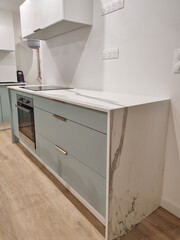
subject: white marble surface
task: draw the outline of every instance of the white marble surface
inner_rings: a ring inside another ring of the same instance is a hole
[[[116,110],[111,112],[110,120],[109,153],[109,178],[108,200],[107,239],[110,240],[119,240],[122,236],[126,234],[140,222],[160,206],[164,172],[164,164],[166,144],[166,140],[168,117],[168,101],[161,102]]]
[[[15,86],[24,85],[27,83],[15,82],[8,82],[10,83],[6,82],[2,83],[4,82],[0,82],[0,87],[3,86]]]
[[[125,94],[108,92],[78,89],[59,90],[41,91],[33,91],[18,87],[12,87],[11,85],[10,89],[12,89],[31,94],[51,99],[81,106],[98,110],[106,112],[113,110],[122,108],[127,107],[139,105],[156,102],[167,100],[169,99],[167,98],[162,98],[145,96],[137,95]]]

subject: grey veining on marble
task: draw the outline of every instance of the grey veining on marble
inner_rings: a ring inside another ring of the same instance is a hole
[[[96,110],[106,112],[113,110],[132,106],[139,105],[168,100],[168,98],[164,98],[136,95],[119,93],[115,93],[102,91],[98,91],[81,89],[65,90],[60,90],[38,91],[33,91],[18,87],[7,87],[13,90],[19,91],[30,94],[46,98],[53,100],[60,101],[71,104]]]
[[[115,101],[102,98],[98,97],[100,98],[96,97],[90,96],[83,94],[80,93],[72,90],[67,90],[67,91],[75,93],[75,95],[91,99],[97,100],[102,102],[111,104],[116,105],[122,107],[123,107],[123,105],[118,103]]]
[[[121,131],[120,139],[118,147],[115,153],[110,165],[109,172],[109,201],[113,200],[112,199],[113,191],[113,179],[114,173],[118,167],[120,163],[121,156],[124,140],[126,127],[128,112],[128,108],[124,108],[123,111],[123,115]],[[114,117],[112,113],[112,127],[113,125],[113,121]],[[111,137],[112,140],[112,135]],[[112,134],[112,132],[110,133]]]
[[[144,105],[131,107],[112,111],[110,118],[110,151],[109,176],[108,221],[108,235],[106,239],[111,240],[118,240],[125,235],[137,224],[159,207],[161,199],[163,178],[166,140],[168,112],[168,102],[160,102]]]

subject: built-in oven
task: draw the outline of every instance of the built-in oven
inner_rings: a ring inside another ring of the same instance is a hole
[[[31,98],[19,95],[17,95],[17,102],[16,106],[18,110],[18,115],[19,133],[19,137],[20,137],[32,147],[35,149],[36,148],[35,131],[34,114],[33,99],[31,99]]]

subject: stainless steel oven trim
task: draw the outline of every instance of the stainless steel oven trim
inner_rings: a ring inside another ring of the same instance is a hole
[[[23,107],[16,104],[15,106],[20,109],[26,112],[27,113],[29,113],[33,111],[31,109],[27,109]]]
[[[35,149],[35,143],[31,140],[25,135],[21,132],[19,130],[19,137],[20,137],[26,141],[31,147]]]

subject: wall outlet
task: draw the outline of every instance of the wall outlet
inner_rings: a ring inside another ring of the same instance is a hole
[[[174,58],[174,67],[173,72],[175,73],[179,73],[180,75],[180,49],[176,49],[175,51]]]
[[[119,57],[119,48],[114,48],[110,49],[104,49],[103,52],[103,57],[102,55],[103,60],[110,59],[118,59]]]
[[[102,16],[118,10],[124,7],[124,0],[114,0],[110,1],[110,2],[103,5],[102,8]]]

